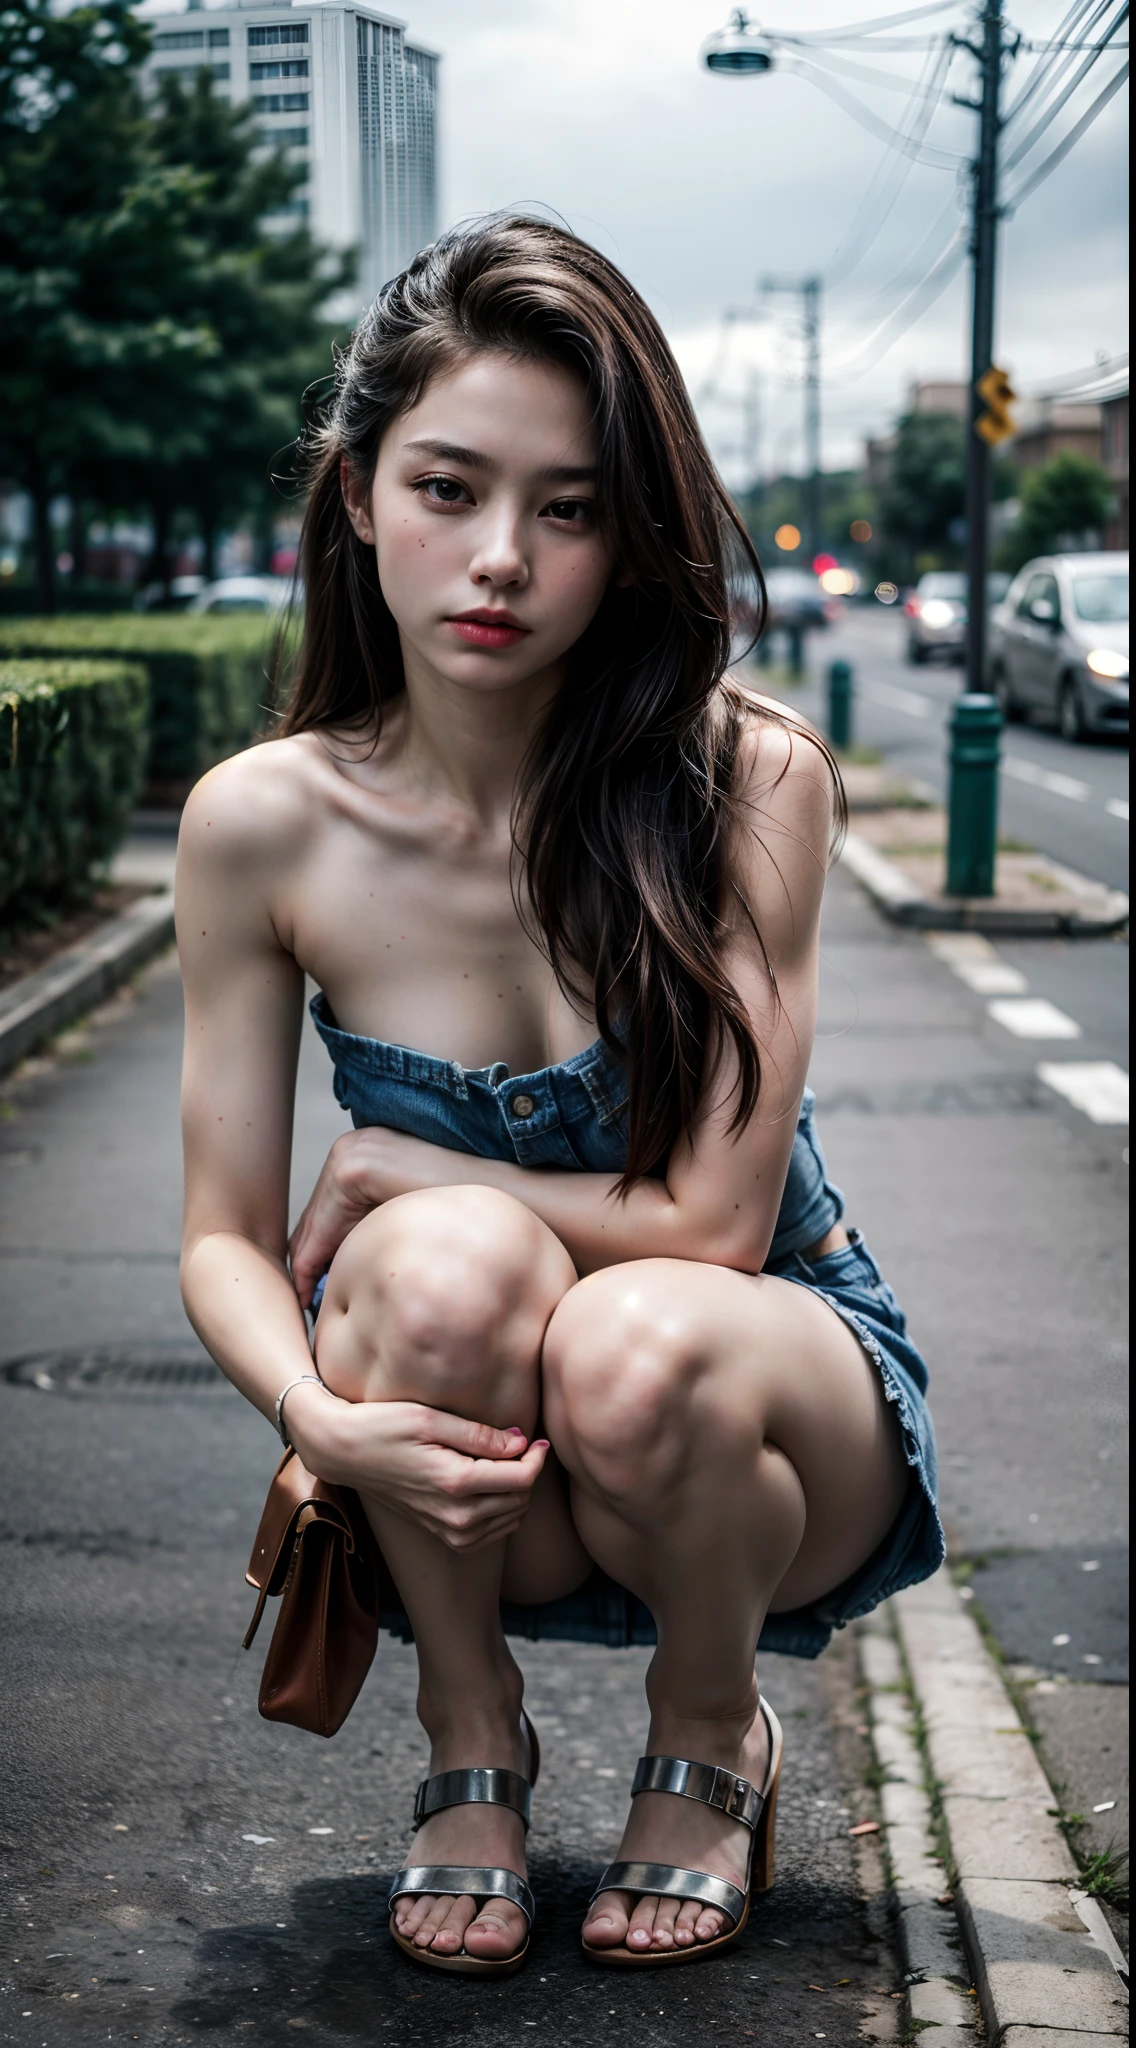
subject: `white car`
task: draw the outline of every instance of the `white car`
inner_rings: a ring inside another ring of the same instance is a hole
[[[1057,725],[1065,739],[1076,740],[1095,732],[1127,734],[1129,721],[1129,553],[1119,552],[1061,555],[1032,559],[1019,573],[992,619],[990,676],[1006,719],[1033,717]]]
[[[188,608],[191,613],[223,613],[246,612],[274,613],[283,610],[292,600],[297,588],[291,578],[268,575],[249,575],[224,578],[204,586],[192,600]]]

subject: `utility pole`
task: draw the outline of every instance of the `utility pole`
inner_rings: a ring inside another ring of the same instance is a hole
[[[805,349],[804,426],[806,470],[805,533],[807,551],[810,562],[821,549],[823,521],[823,485],[821,461],[821,418],[820,395],[821,371],[821,303],[822,281],[818,275],[799,279],[763,278],[760,288],[764,294],[790,293],[801,298]]]
[[[984,0],[978,24],[982,40],[977,44],[964,37],[954,39],[976,57],[980,66],[981,94],[977,101],[956,97],[959,103],[979,113],[979,145],[972,167],[972,344],[968,422],[966,496],[968,589],[967,691],[980,694],[986,690],[987,578],[992,444],[1002,437],[985,412],[990,396],[980,388],[993,365],[997,232],[999,215],[998,186],[999,99],[1004,45],[1001,0]]]

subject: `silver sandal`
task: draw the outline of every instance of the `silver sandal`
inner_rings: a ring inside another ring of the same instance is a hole
[[[513,1871],[497,1866],[406,1866],[397,1873],[388,1898],[389,1927],[392,1938],[405,1955],[429,1967],[462,1974],[510,1974],[519,1968],[527,1955],[531,1928],[535,1917],[535,1900],[529,1885]],[[397,1931],[393,1913],[395,1902],[404,1895],[469,1896],[480,1902],[499,1897],[516,1906],[526,1918],[526,1936],[521,1948],[506,1958],[472,1956],[463,1949],[450,1956],[417,1946]],[[481,1803],[508,1807],[519,1814],[528,1833],[532,1793],[538,1774],[540,1755],[536,1733],[526,1713],[523,1720],[530,1747],[531,1779],[499,1767],[474,1767],[446,1772],[422,1781],[416,1789],[413,1824],[416,1830],[431,1815],[457,1805]]]
[[[733,1943],[747,1924],[753,1897],[768,1890],[773,1884],[775,1816],[783,1749],[782,1729],[772,1710],[763,1698],[758,1702],[770,1734],[770,1757],[764,1785],[760,1792],[751,1782],[720,1767],[664,1756],[641,1757],[632,1785],[632,1798],[643,1791],[666,1792],[716,1808],[751,1831],[745,1888],[709,1873],[649,1862],[612,1863],[605,1868],[588,1906],[606,1891],[625,1891],[640,1896],[661,1896],[698,1901],[730,1915],[734,1924],[714,1939],[668,1950],[632,1951],[625,1944],[607,1949],[581,1941],[586,1959],[607,1967],[651,1967],[699,1961]]]

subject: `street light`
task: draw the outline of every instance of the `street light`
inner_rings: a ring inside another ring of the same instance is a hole
[[[700,53],[701,63],[712,73],[728,76],[751,76],[767,72],[773,68],[775,59],[772,45],[756,22],[751,22],[742,8],[734,10],[726,27],[708,37]]]
[[[992,369],[998,188],[999,87],[1002,63],[1007,50],[1001,0],[980,0],[980,43],[954,35],[951,41],[977,58],[981,82],[981,99],[960,101],[979,113],[979,147],[972,169],[972,350],[967,477],[968,575],[967,694],[961,698],[953,718],[948,887],[954,894],[993,895],[999,716],[993,699],[986,696],[986,560],[988,548],[991,449],[1003,434],[996,401],[1012,396],[1006,379],[1004,395],[988,387]],[[700,55],[707,69],[729,75],[758,75],[773,70],[777,40],[792,44],[800,38],[765,34],[738,8],[726,28],[707,40]],[[819,402],[814,407],[810,525],[816,527],[820,515]],[[799,285],[813,314],[813,383],[819,397],[819,364],[816,359],[820,278]],[[981,767],[982,802],[964,802],[969,785],[956,769],[962,760]],[[976,720],[984,729],[977,739],[969,731]],[[992,731],[984,730],[992,714]]]

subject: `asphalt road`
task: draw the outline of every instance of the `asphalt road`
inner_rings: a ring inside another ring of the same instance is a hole
[[[652,1975],[594,1971],[578,1957],[578,1926],[596,1871],[613,1852],[642,1732],[644,1654],[572,1645],[518,1646],[545,1755],[530,1846],[540,1911],[531,1965],[518,1977],[490,1985],[426,1973],[401,1957],[385,1935],[384,1889],[409,1848],[412,1791],[426,1759],[415,1716],[413,1651],[384,1637],[361,1703],[333,1743],[259,1721],[255,1697],[266,1633],[247,1657],[239,1647],[252,1602],[242,1576],[278,1447],[270,1428],[221,1382],[98,1393],[59,1391],[57,1353],[111,1347],[160,1367],[195,1354],[177,1297],[179,982],[171,963],[152,969],[94,1030],[71,1034],[0,1094],[0,1315],[4,1359],[36,1357],[16,1385],[0,1366],[0,1436],[6,1448],[0,1586],[0,1862],[5,1966],[0,1972],[0,2044],[81,2048],[100,2042],[279,2044],[296,2035],[329,2048],[388,2039],[402,2048],[516,2048],[530,2040],[619,2048],[691,2048],[715,2041],[793,2048],[819,2037],[838,2048],[897,2039],[900,1979],[885,1920],[882,1865],[873,1837],[851,1839],[850,1827],[873,1812],[870,1765],[847,1637],[820,1664],[765,1659],[762,1679],[786,1726],[788,1761],[780,1803],[777,1884],[735,1951],[711,1967]],[[309,1032],[301,1064],[295,1190],[300,1201],[341,1124],[324,1051]]]
[[[1072,744],[1051,729],[1016,723],[1005,729],[999,821],[1002,834],[1028,843],[1087,876],[1127,890],[1129,767],[1127,743],[1109,738]],[[848,607],[840,623],[810,640],[808,661],[818,675],[833,657],[847,658],[855,669],[855,739],[864,746],[878,749],[940,796],[946,788],[947,724],[951,703],[963,686],[962,669],[937,661],[916,668],[904,659],[904,621],[900,612],[878,605]],[[822,694],[814,682],[801,694],[801,704],[814,717],[821,711]]]

